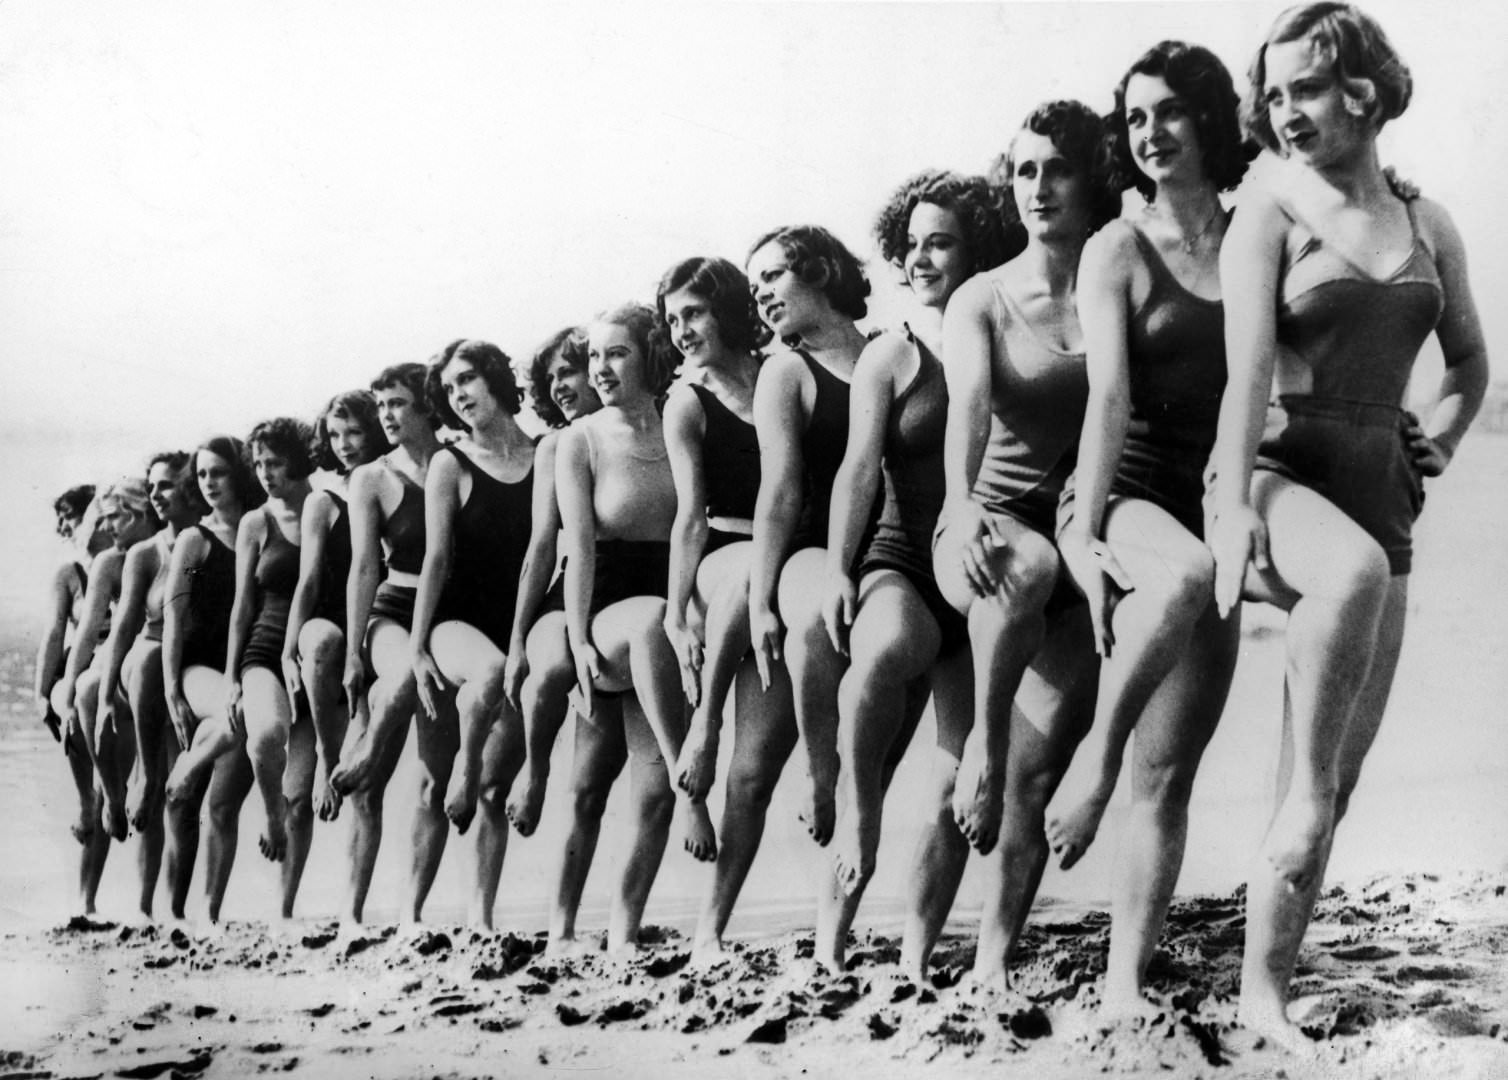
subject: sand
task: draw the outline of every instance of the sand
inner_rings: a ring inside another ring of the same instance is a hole
[[[697,967],[680,933],[651,927],[635,955],[610,958],[590,936],[576,955],[552,958],[539,935],[489,934],[458,928],[373,926],[342,937],[331,922],[312,922],[271,933],[263,922],[232,922],[212,936],[173,926],[136,927],[79,918],[52,930],[9,933],[3,937],[0,1076],[226,1077],[278,1072],[343,1077],[562,1075],[644,1076],[1029,1076],[1053,1079],[1100,1074],[1223,1077],[1508,1077],[1508,874],[1391,876],[1325,892],[1299,965],[1296,1013],[1315,1043],[1309,1063],[1257,1038],[1233,1023],[1244,919],[1240,892],[1177,902],[1150,980],[1163,1009],[1155,1019],[1103,1026],[1096,1017],[1109,924],[1104,912],[1065,904],[1039,908],[1023,940],[1013,998],[984,993],[967,979],[973,935],[948,934],[935,956],[930,986],[897,980],[898,940],[881,934],[855,937],[848,969],[838,976],[813,971],[810,936],[798,932],[735,941],[719,966]]]

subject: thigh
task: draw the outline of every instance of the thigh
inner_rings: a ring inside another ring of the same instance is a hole
[[[1342,793],[1348,796],[1358,781],[1363,762],[1379,731],[1393,683],[1404,637],[1408,600],[1408,575],[1399,575],[1391,580],[1370,669],[1339,750],[1339,786]]]
[[[777,604],[780,616],[787,629],[812,626],[821,620],[821,605],[826,577],[826,549],[809,547],[797,551],[789,557],[781,570],[777,593]]]
[[[752,542],[744,541],[725,546],[705,556],[699,565],[696,576],[696,591],[705,606],[706,601],[731,584],[741,584],[746,588],[749,572],[749,563],[752,551]]]
[[[367,632],[367,642],[368,658],[373,670],[379,678],[411,676],[410,647],[410,633],[402,625],[390,619],[380,618],[373,622]]]
[[[620,772],[627,760],[628,753],[620,704],[616,701],[598,701],[592,718],[578,716],[576,722],[573,768],[573,784],[577,790],[592,790],[609,788]]]
[[[256,666],[244,670],[241,677],[242,691],[242,707],[249,735],[279,730],[286,731],[291,722],[291,712],[284,683],[279,676],[264,666]]]
[[[1058,555],[1052,541],[1026,524],[1007,514],[985,513],[985,517],[1001,539],[985,544],[988,563],[996,578],[1003,583],[1007,599],[1022,595],[1045,604],[1058,577]],[[978,540],[978,535],[970,528],[950,523],[939,531],[934,542],[933,567],[938,586],[945,600],[961,614],[967,615],[976,597],[965,570],[968,553]]]
[[[139,636],[126,656],[122,669],[122,681],[135,709],[162,704],[164,697],[164,688],[161,659],[161,643]]]
[[[1134,775],[1138,777],[1171,767],[1193,765],[1199,760],[1221,717],[1231,684],[1240,647],[1240,605],[1229,618],[1221,620],[1212,603],[1202,614],[1185,649],[1165,679],[1154,692],[1135,728],[1133,747]]]
[[[183,687],[184,695],[195,716],[201,720],[224,712],[227,691],[224,673],[202,665],[192,665],[183,673]]]
[[[532,626],[526,638],[525,651],[531,670],[543,671],[561,667],[568,669],[572,666],[565,615],[560,611],[544,613]]]
[[[1266,573],[1248,569],[1246,588],[1252,597],[1287,608],[1299,597],[1338,597],[1338,589],[1353,580],[1356,565],[1374,559],[1386,559],[1379,544],[1339,508],[1314,490],[1276,473],[1259,469],[1253,474],[1252,503],[1267,525],[1271,568]]]
[[[597,683],[598,688],[610,692],[629,689],[633,684],[628,660],[631,644],[646,632],[663,627],[665,600],[651,596],[636,596],[615,602],[596,614],[591,621],[590,635],[602,661],[602,674]]]
[[[1213,576],[1213,562],[1208,548],[1181,523],[1164,509],[1148,501],[1114,496],[1107,505],[1103,534],[1116,559],[1131,577],[1133,585],[1141,582],[1173,581],[1187,574],[1191,568],[1203,570]]]
[[[1092,722],[1098,685],[1099,661],[1093,646],[1092,630],[1086,607],[1077,604],[1049,621],[1043,644],[1024,673],[1013,709],[1009,759],[1019,759],[1032,770],[1066,768],[1074,749]]]
[[[789,679],[783,666],[775,666],[771,687],[764,689],[752,658],[743,660],[736,674],[732,698],[734,742],[730,773],[773,771],[777,775],[797,744],[798,734]]]
[[[300,629],[298,644],[300,656],[307,660],[322,652],[338,657],[345,649],[345,636],[342,628],[327,619],[316,617],[306,621]]]
[[[660,744],[637,698],[631,694],[621,697],[624,736],[628,755],[636,764],[658,762],[663,769],[664,759]]]
[[[438,715],[432,719],[421,711],[415,716],[414,723],[417,745],[417,754],[422,767],[431,775],[448,775],[460,746],[459,725],[452,693],[441,693],[439,700]]]
[[[850,656],[852,665],[863,670],[883,669],[890,678],[908,682],[926,672],[936,660],[941,641],[937,622],[916,588],[904,574],[892,569],[880,569],[865,574],[859,586],[856,614],[850,632]]]
[[[961,647],[939,658],[930,672],[937,734],[936,743],[939,750],[956,760],[961,760],[966,739],[974,721],[974,680],[972,651]]]
[[[477,628],[465,622],[450,619],[434,627],[430,636],[430,651],[444,678],[451,683],[457,685],[500,674],[505,657],[495,644]]]

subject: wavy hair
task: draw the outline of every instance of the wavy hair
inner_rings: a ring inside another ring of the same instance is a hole
[[[371,391],[357,389],[338,394],[331,398],[317,418],[314,427],[314,461],[319,468],[339,474],[345,473],[343,465],[330,447],[331,435],[329,421],[335,419],[356,425],[363,434],[370,462],[390,447],[378,417],[375,397]]]
[[[639,351],[645,366],[645,380],[651,394],[658,400],[663,396],[681,363],[682,357],[672,344],[654,308],[638,302],[630,302],[604,312],[597,316],[593,322],[621,326],[627,330]]]
[[[656,309],[661,322],[666,319],[665,300],[670,293],[685,289],[707,302],[724,345],[735,353],[755,353],[770,341],[771,333],[760,318],[745,274],[734,264],[723,258],[698,256],[679,262],[664,274],[659,283],[656,295]]]
[[[291,417],[276,417],[259,423],[252,429],[246,441],[247,449],[253,452],[258,445],[285,462],[290,476],[294,479],[305,479],[314,471],[313,429],[302,420]]]
[[[438,429],[442,422],[434,403],[427,393],[427,368],[423,363],[405,362],[385,367],[371,382],[370,388],[374,393],[397,387],[406,390],[412,398],[415,406],[422,414],[428,416],[432,428]]]
[[[558,357],[563,358],[574,368],[585,371],[588,364],[585,336],[581,327],[568,327],[558,331],[543,343],[532,355],[528,368],[530,401],[535,415],[550,428],[564,428],[568,421],[551,396],[549,384],[549,369]]]
[[[980,176],[965,176],[949,171],[927,170],[909,179],[895,191],[876,219],[874,232],[882,258],[898,267],[902,266],[909,248],[908,238],[911,216],[917,206],[924,203],[953,213],[963,234],[962,239],[971,259],[971,272],[976,273],[999,266],[1021,250],[1014,203],[1007,199],[1003,190]]]
[[[786,256],[790,269],[802,282],[821,291],[835,310],[853,320],[862,319],[867,313],[866,298],[870,295],[871,287],[860,262],[840,240],[825,228],[813,225],[784,226],[765,233],[750,246],[744,265],[762,248],[771,243],[778,243]]]
[[[1020,129],[1047,137],[1068,162],[1075,174],[1087,178],[1090,184],[1090,233],[1094,232],[1120,215],[1122,194],[1115,184],[1105,121],[1084,103],[1074,100],[1055,100],[1040,105],[1027,116]],[[1013,180],[1014,176],[1014,138],[1010,148],[996,159],[989,178],[1007,189],[1014,206]]]
[[[266,493],[256,481],[250,461],[246,445],[237,437],[222,434],[211,437],[196,447],[194,454],[195,474],[197,473],[197,458],[199,453],[208,452],[220,457],[229,467],[232,490],[244,511],[256,508],[266,501]]]
[[[522,405],[522,396],[512,369],[512,361],[495,344],[475,339],[459,339],[449,344],[431,359],[426,378],[426,393],[442,423],[455,430],[470,432],[470,426],[457,415],[451,407],[443,386],[442,375],[447,366],[455,360],[464,360],[471,363],[498,404],[508,415],[516,415]]]

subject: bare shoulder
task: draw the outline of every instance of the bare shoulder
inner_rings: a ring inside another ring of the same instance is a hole
[[[667,434],[674,430],[698,426],[705,420],[700,398],[693,389],[691,383],[683,379],[678,379],[671,387],[667,396],[663,411],[663,420]]]
[[[860,356],[853,377],[854,383],[891,380],[915,363],[916,347],[907,335],[898,331],[886,330],[876,335],[867,343]]]
[[[1116,218],[1106,224],[1090,236],[1084,245],[1080,264],[1090,264],[1105,268],[1120,266],[1129,266],[1131,261],[1139,258],[1140,251],[1135,227],[1124,218]]]
[[[994,289],[996,280],[1001,277],[1004,267],[997,267],[988,271],[976,274],[958,287],[949,299],[947,310],[949,315],[981,316],[989,314],[993,308]]]
[[[1437,257],[1443,254],[1458,255],[1464,251],[1463,239],[1452,217],[1443,205],[1432,199],[1421,196],[1413,200],[1412,204],[1421,237],[1428,249]]]

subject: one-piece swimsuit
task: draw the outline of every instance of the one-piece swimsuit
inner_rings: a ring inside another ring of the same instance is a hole
[[[532,519],[533,467],[518,482],[502,482],[480,467],[456,445],[445,447],[471,476],[471,491],[456,515],[453,532],[453,551],[451,572],[437,610],[436,622],[454,618],[480,630],[500,649],[505,650],[511,633],[522,563],[528,551]]]

